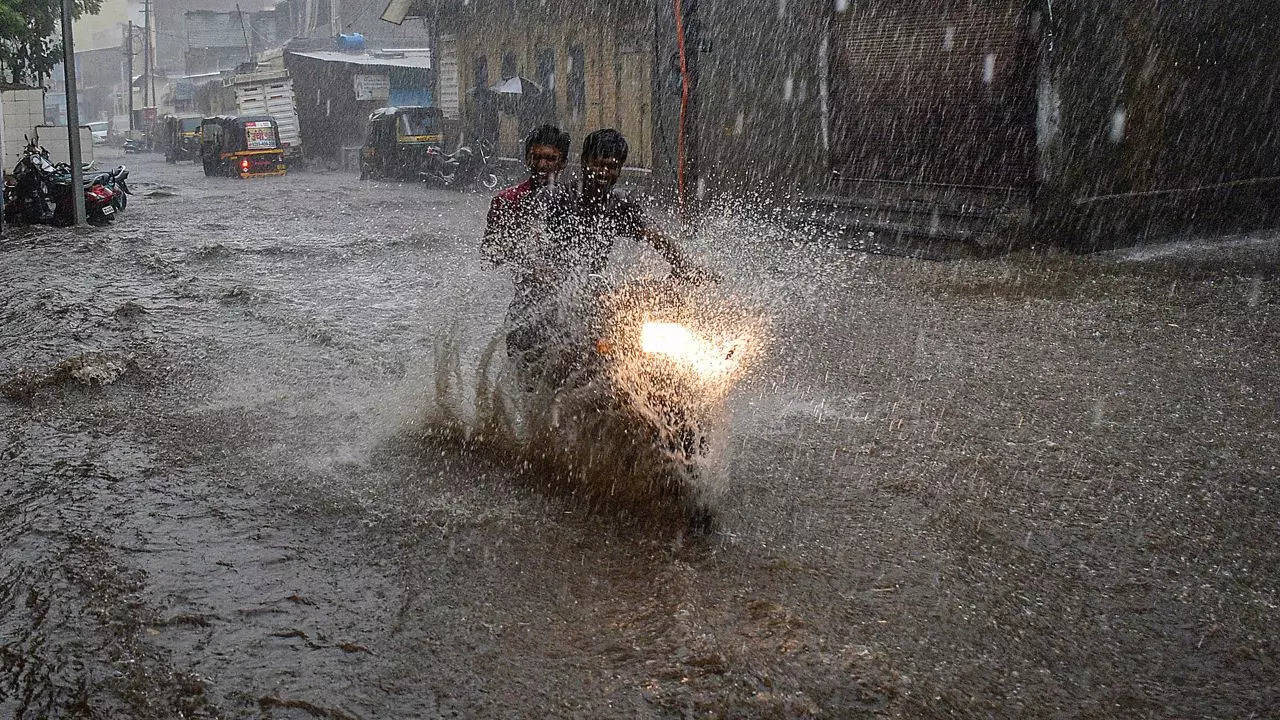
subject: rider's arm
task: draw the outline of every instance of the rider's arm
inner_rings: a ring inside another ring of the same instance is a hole
[[[628,201],[624,211],[624,223],[631,225],[636,238],[654,247],[671,266],[673,275],[679,278],[695,278],[705,274],[682,250],[676,242],[660,230],[646,218],[637,204]]]
[[[513,208],[499,196],[492,199],[488,214],[486,227],[482,243],[482,254],[494,266],[500,266],[510,258],[512,247],[510,226],[513,220]]]
[[[673,240],[651,225],[646,224],[638,231],[638,237],[656,249],[671,266],[675,275],[680,276],[693,269],[694,265]]]

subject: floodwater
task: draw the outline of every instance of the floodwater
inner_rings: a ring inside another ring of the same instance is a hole
[[[197,166],[129,155],[136,194],[124,219],[107,229],[9,229],[0,257],[0,717],[448,718],[1273,717],[1279,704],[1280,422],[1280,238],[1266,234],[1081,258],[1049,256],[937,262],[861,254],[807,241],[807,234],[720,216],[692,248],[725,276],[724,292],[766,316],[772,332],[763,359],[732,397],[731,453],[717,531],[700,537],[669,523],[582,507],[494,455],[419,441],[430,396],[429,358],[442,331],[460,333],[472,358],[492,335],[510,293],[504,278],[478,262],[485,198],[328,172],[246,182],[203,177]],[[643,267],[653,259],[625,251],[621,260]]]

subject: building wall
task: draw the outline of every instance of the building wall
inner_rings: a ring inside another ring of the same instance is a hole
[[[385,100],[357,100],[353,76],[358,73],[386,73],[386,69],[376,69],[314,59],[286,52],[284,63],[294,81],[295,102],[299,118],[300,131],[305,141],[307,157],[340,157],[343,148],[362,145],[366,134],[369,114],[375,109],[387,105]]]
[[[192,45],[191,38],[192,28],[188,28],[187,13],[197,11],[235,14],[238,5],[240,11],[249,14],[272,8],[275,3],[270,0],[154,0],[151,6],[153,29],[156,51],[156,66],[158,70],[175,74],[182,73],[184,66],[185,54]],[[142,74],[141,46],[135,63],[135,73]]]
[[[696,72],[696,146],[687,153],[699,155],[703,194],[737,193],[764,188],[774,192],[812,186],[826,177],[826,159],[822,137],[821,86],[823,39],[830,2],[819,0],[793,0],[753,3],[706,0],[697,4],[696,18],[686,18],[686,58]],[[654,97],[657,145],[655,175],[662,184],[674,184],[682,85],[674,13],[670,4],[661,4],[655,18],[656,36]],[[688,187],[690,195],[699,191],[696,187]]]
[[[584,0],[549,7],[533,2],[475,4],[442,16],[442,29],[455,36],[464,122],[474,122],[475,97],[465,92],[475,87],[478,59],[484,57],[488,70],[487,84],[491,86],[502,80],[504,58],[514,58],[514,73],[551,87],[552,104],[517,115],[511,111],[499,114],[499,153],[511,157],[519,157],[521,139],[531,126],[540,122],[553,122],[571,134],[576,152],[584,135],[599,128],[614,127],[625,133],[631,145],[628,166],[650,169],[653,163],[652,110],[652,33],[647,7],[619,0],[589,3]],[[579,70],[570,66],[571,49],[581,48],[583,64],[581,94],[572,91],[570,79],[577,76]],[[538,76],[540,53],[553,52],[553,82]],[[570,103],[571,94],[581,98],[581,103]]]
[[[1280,8],[1268,3],[1211,6],[1186,0],[1171,3],[1152,0],[1093,0],[1063,7],[1055,3],[1052,24],[1046,10],[1040,14],[1042,51],[1056,116],[1055,131],[1044,145],[1044,183],[1039,196],[1037,227],[1062,233],[1069,243],[1089,247],[1109,245],[1137,235],[1249,226],[1276,222],[1280,183],[1256,180],[1280,175],[1280,92],[1280,45],[1275,40],[1275,29],[1280,23]]]

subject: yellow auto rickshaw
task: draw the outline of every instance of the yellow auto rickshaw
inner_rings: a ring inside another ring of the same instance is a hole
[[[160,141],[164,148],[166,162],[172,163],[182,160],[191,160],[199,157],[200,132],[203,119],[199,116],[165,116],[161,122]]]
[[[376,108],[370,115],[367,136],[361,151],[360,162],[361,178],[376,177],[415,179],[434,159],[437,163],[443,140],[443,116],[440,108],[417,106]]]
[[[237,117],[219,116],[203,119],[200,132],[200,155],[205,174],[209,176],[218,175],[245,178],[281,176],[286,175],[287,167],[284,161],[276,122],[270,116],[255,116]]]

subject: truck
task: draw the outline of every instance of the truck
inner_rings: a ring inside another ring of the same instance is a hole
[[[285,162],[292,163],[302,160],[303,142],[300,131],[292,79],[287,69],[273,68],[224,75],[223,84],[224,104],[238,116],[271,116],[278,125],[280,143],[285,155]]]

